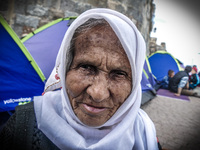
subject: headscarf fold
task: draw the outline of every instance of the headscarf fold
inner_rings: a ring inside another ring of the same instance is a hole
[[[155,128],[152,122],[146,113],[140,109],[141,99],[141,87],[140,83],[141,81],[146,49],[144,39],[131,20],[121,13],[108,9],[98,8],[89,10],[80,15],[71,25],[64,37],[57,58],[55,67],[51,75],[46,84],[46,92],[43,96],[35,97],[34,102],[36,117],[39,129],[56,145],[61,149],[100,149],[98,150],[107,149],[127,149],[154,150],[158,149]],[[65,78],[72,59],[69,54],[70,42],[76,29],[91,18],[100,19],[104,19],[108,22],[120,41],[126,53],[130,63],[132,71],[132,90],[130,95],[109,120],[103,125],[96,127],[91,127],[83,124],[74,113],[72,108],[66,91]],[[59,87],[63,88],[58,91],[51,91]],[[59,78],[55,78],[55,74],[59,76]]]

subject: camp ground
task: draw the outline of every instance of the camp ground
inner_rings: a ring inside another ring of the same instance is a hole
[[[183,66],[182,68],[179,62],[178,62],[176,58],[175,58],[169,53],[165,51],[158,51],[152,54],[148,57],[149,63],[150,64],[153,75],[155,76],[158,81],[161,81],[164,77],[165,76],[167,75],[169,69],[173,70],[176,73],[181,70],[183,70]]]

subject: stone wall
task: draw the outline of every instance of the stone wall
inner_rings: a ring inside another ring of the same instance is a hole
[[[164,42],[161,43],[161,45],[158,45],[157,42],[157,38],[156,37],[152,37],[150,38],[149,47],[149,55],[150,55],[156,52],[157,51],[167,51],[166,48],[166,43]]]
[[[147,56],[149,52],[150,33],[152,29],[154,16],[155,6],[152,0],[122,0],[124,1],[116,0],[10,0],[4,1],[6,0],[0,0],[0,12],[6,19],[16,33],[20,37],[34,30],[43,25],[56,19],[65,17],[76,16],[89,9],[99,7],[104,8],[108,8],[119,11],[129,17],[136,25],[141,32],[147,44]]]

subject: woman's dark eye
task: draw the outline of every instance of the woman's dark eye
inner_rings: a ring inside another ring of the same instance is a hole
[[[86,64],[83,64],[79,65],[79,68],[83,69],[83,71],[87,71],[89,73],[94,73],[92,74],[96,73],[97,70],[95,66],[90,65]]]
[[[113,77],[122,78],[127,77],[127,73],[121,70],[115,70],[111,71],[111,77]]]

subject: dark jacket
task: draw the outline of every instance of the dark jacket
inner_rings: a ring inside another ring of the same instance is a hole
[[[192,74],[191,77],[190,82],[194,83],[192,84],[197,84],[198,80],[197,79],[197,74]]]
[[[188,74],[184,71],[179,71],[179,72],[175,74],[173,78],[170,79],[169,84],[169,90],[173,92],[177,92],[178,90],[178,85],[183,77],[188,76]]]
[[[59,149],[37,128],[37,124],[33,106],[33,102],[30,103],[25,105],[17,106],[16,109],[15,113],[10,117],[7,123],[3,129],[0,134],[0,149],[3,150],[12,150],[16,149],[23,150],[57,150]]]
[[[190,80],[190,89],[193,89],[198,85],[200,81],[199,80],[199,76],[196,74],[192,74]]]

